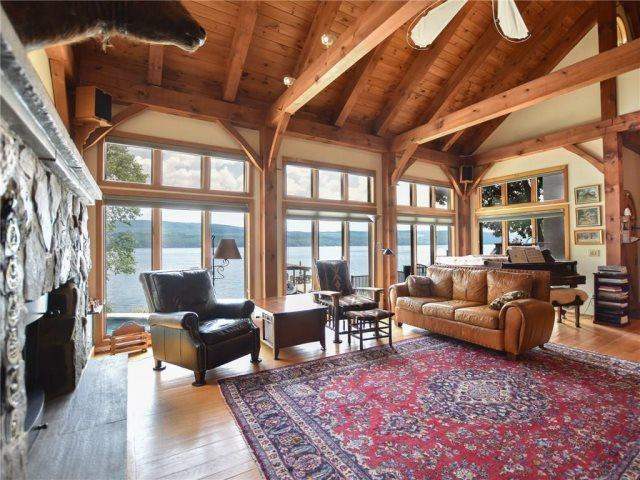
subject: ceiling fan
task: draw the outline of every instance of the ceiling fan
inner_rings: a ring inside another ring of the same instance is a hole
[[[421,50],[429,47],[449,23],[469,0],[447,0],[434,8],[426,10],[412,22],[407,33],[407,41],[413,48]],[[492,0],[494,24],[498,32],[502,37],[511,42],[522,42],[527,40],[531,35],[514,0]]]

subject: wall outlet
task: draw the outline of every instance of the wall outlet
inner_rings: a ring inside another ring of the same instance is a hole
[[[589,249],[589,256],[592,257],[599,257],[600,255],[600,249]]]

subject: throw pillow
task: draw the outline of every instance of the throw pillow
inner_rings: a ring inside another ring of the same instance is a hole
[[[489,308],[495,310],[500,311],[505,304],[511,301],[517,300],[518,299],[529,298],[529,296],[526,292],[522,291],[512,291],[504,294],[495,299],[489,304]]]
[[[429,297],[431,294],[431,278],[423,276],[410,275],[407,279],[407,284],[410,297]]]

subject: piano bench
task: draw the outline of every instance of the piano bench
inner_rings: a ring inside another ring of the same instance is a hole
[[[556,308],[557,314],[556,319],[557,323],[561,323],[566,314],[565,307],[575,307],[575,324],[577,328],[580,328],[580,308],[588,299],[588,295],[585,291],[576,288],[556,287],[552,287],[550,291],[550,296],[551,304]]]

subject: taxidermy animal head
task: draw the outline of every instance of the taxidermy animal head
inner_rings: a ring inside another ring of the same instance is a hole
[[[25,47],[30,50],[56,45],[80,42],[88,38],[97,37],[102,39],[103,47],[107,47],[111,36],[121,36],[147,43],[173,45],[187,51],[193,52],[203,45],[206,39],[206,32],[194,19],[179,1],[130,1],[2,1],[2,6]]]

